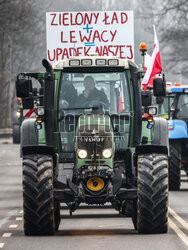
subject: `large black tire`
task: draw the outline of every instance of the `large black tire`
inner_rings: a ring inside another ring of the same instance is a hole
[[[56,227],[55,223],[54,208],[53,185],[53,160],[51,156],[43,155],[28,155],[23,157],[23,200],[24,222],[24,229],[25,235],[53,235]]]
[[[15,144],[19,144],[20,142],[20,125],[16,124],[14,125],[13,126],[13,143]]]
[[[146,234],[166,233],[168,230],[168,159],[166,155],[160,154],[146,154],[138,156],[138,195],[136,207],[137,207],[137,218],[133,218],[133,222],[135,223],[135,229],[137,229],[139,233]]]
[[[169,190],[174,191],[180,190],[181,180],[181,156],[180,147],[179,145],[174,143],[170,143],[170,153],[169,170]]]

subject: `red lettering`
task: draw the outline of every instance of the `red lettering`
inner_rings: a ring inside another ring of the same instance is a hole
[[[127,58],[123,56],[124,50],[123,52],[123,48],[125,48],[125,46],[124,45],[120,45],[119,48],[120,58],[124,59]]]
[[[82,51],[82,47],[78,47],[76,50],[76,56],[78,56],[82,54],[80,51],[81,49]]]
[[[108,50],[110,54],[111,52],[112,56],[115,56],[114,52],[112,52],[114,51],[110,49],[112,48],[113,50],[113,46],[112,45],[108,46]]]
[[[77,41],[76,40],[72,40],[75,39],[75,36],[72,34],[76,32],[74,31],[70,31],[70,43],[77,43]]]
[[[103,51],[103,56],[106,56],[104,55],[108,56],[108,50],[107,46],[104,46]]]
[[[81,14],[80,12],[76,14],[75,21],[76,25],[80,25],[83,24],[83,17],[82,12]],[[80,18],[80,22],[78,22],[79,17],[80,16],[81,20]]]
[[[52,25],[57,25],[59,24],[54,24],[54,19],[55,21],[56,14],[54,13],[55,14],[49,14],[54,17],[53,18],[51,24]]]
[[[100,46],[100,49],[97,45],[95,52],[100,56],[102,56],[102,46]]]
[[[128,17],[126,13],[122,12],[121,13],[121,24],[123,24],[127,22],[128,21]]]
[[[101,40],[104,42],[108,42],[110,40],[106,39],[106,41],[103,36],[105,32],[106,34],[107,30],[104,30],[101,34]]]
[[[76,49],[71,47],[70,49],[69,47],[69,55],[71,56],[75,56],[76,52]]]
[[[95,17],[95,25],[97,23],[99,15],[99,13],[93,13],[93,14]]]
[[[54,61],[55,59],[55,49],[53,49],[53,58],[50,57],[50,51],[48,49],[48,58],[50,61]]]
[[[68,43],[68,41],[64,41],[63,38],[64,34],[63,36],[63,31],[61,31],[61,43]]]
[[[92,41],[94,42],[97,38],[100,43],[101,41],[101,39],[98,31],[96,30],[94,33]]]
[[[115,56],[119,55],[118,54],[118,51],[119,47],[120,46],[116,45],[113,47],[116,49],[115,52]]]
[[[131,57],[126,56],[128,57],[126,58],[130,60],[133,59],[133,55],[132,46],[130,45],[125,46],[130,49],[130,51]]]
[[[85,42],[85,41],[89,42],[91,38],[92,30],[89,32],[89,36],[88,37],[84,35],[83,37],[81,31],[79,31],[80,39],[81,42]]]
[[[73,23],[73,16],[71,12],[70,17],[70,21],[71,25],[76,25],[76,23]]]
[[[105,11],[104,16],[103,22],[106,24],[104,25],[109,25],[111,24],[107,22],[107,21],[109,17]]]
[[[61,25],[61,14],[59,14],[59,25]]]
[[[90,14],[90,18],[87,13],[85,13],[84,20],[84,26],[86,23],[91,24],[92,20],[92,15],[94,14]],[[87,22],[86,20],[87,18]]]
[[[62,53],[62,49],[61,48],[57,48],[56,51],[56,59],[58,62],[59,58],[59,57]]]
[[[68,60],[69,58],[68,49],[66,47],[63,52],[62,59],[63,60],[66,56]]]
[[[117,30],[115,30],[114,34],[111,30],[110,33],[112,36],[111,41],[112,43],[117,33]]]
[[[62,22],[64,26],[68,26],[69,24],[70,23],[66,23],[64,22],[68,20],[68,17],[65,17],[70,14],[68,13],[63,13]]]
[[[85,46],[84,48],[84,56],[89,56],[88,52],[90,51],[91,47],[86,48]]]
[[[111,23],[112,25],[114,22],[115,20],[117,24],[118,22],[119,24],[118,19],[116,12],[114,12]]]

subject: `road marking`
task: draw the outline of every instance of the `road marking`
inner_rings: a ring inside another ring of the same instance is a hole
[[[5,233],[1,236],[3,237],[7,237],[5,238],[10,237],[11,237],[12,233]]]
[[[187,231],[188,229],[188,223],[179,216],[174,210],[169,207],[168,209],[170,214],[183,226]]]
[[[16,214],[17,210],[12,210],[8,212],[8,216],[5,218],[0,220],[0,229],[2,226],[3,225],[7,222],[8,222],[8,221],[12,216]]]
[[[17,224],[13,224],[8,227],[10,228],[17,228],[19,226]]]
[[[20,214],[23,214],[23,210],[22,211],[21,209]]]
[[[3,247],[5,243],[0,243],[0,248],[4,248]]]
[[[24,219],[21,217],[16,217],[17,222],[18,221],[22,221]]]
[[[188,247],[188,237],[180,230],[178,226],[176,226],[176,225],[169,217],[169,224],[170,226],[181,239]]]

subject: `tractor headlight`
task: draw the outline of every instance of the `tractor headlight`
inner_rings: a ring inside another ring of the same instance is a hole
[[[106,158],[110,158],[112,155],[112,150],[110,149],[104,149],[102,153],[103,157]]]
[[[83,149],[79,149],[77,153],[78,153],[78,157],[82,159],[85,159],[87,156],[87,151]]]
[[[148,108],[148,114],[151,115],[156,115],[157,113],[157,107],[151,106],[149,107]]]
[[[43,116],[45,114],[45,110],[43,106],[39,106],[41,107],[37,107],[36,112],[38,116]]]
[[[16,114],[19,119],[21,116],[21,112],[19,111],[18,110]]]

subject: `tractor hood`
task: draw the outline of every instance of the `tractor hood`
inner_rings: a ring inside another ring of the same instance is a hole
[[[86,165],[106,165],[109,160],[112,161],[114,154],[114,139],[113,128],[111,122],[110,116],[102,114],[88,114],[86,115],[81,115],[78,120],[78,123],[76,133],[76,152],[78,163]]]
[[[187,128],[187,124],[183,121],[179,120],[169,120],[168,123],[169,139],[175,139],[188,138]]]

